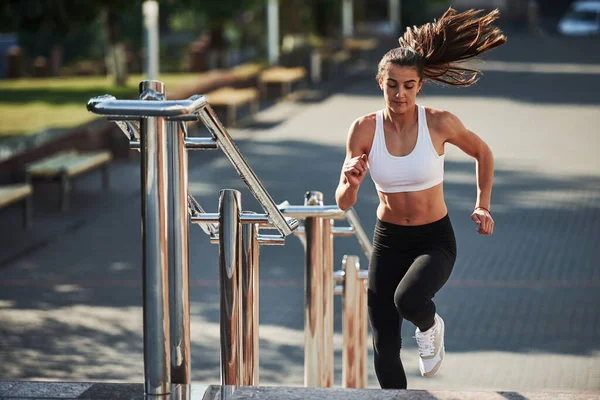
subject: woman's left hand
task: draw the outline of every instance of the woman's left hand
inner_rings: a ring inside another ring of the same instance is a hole
[[[475,223],[479,225],[477,229],[477,233],[484,235],[489,235],[493,233],[494,225],[494,221],[491,215],[487,210],[480,208],[476,208],[471,216],[471,218]]]

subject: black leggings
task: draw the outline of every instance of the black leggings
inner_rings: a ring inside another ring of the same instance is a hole
[[[368,302],[369,316],[373,334],[374,358],[376,375],[382,388],[406,389],[407,383],[405,372],[400,359],[402,319],[407,319],[424,332],[433,325],[436,309],[432,299],[449,278],[456,258],[456,242],[450,219],[446,216],[440,220],[429,224],[418,226],[402,226],[377,220],[374,235],[373,252],[369,268],[368,285]]]

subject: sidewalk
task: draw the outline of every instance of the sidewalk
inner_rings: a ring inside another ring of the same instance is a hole
[[[492,237],[478,237],[469,218],[475,199],[475,174],[473,160],[448,147],[446,162],[445,195],[460,249],[452,278],[434,300],[446,323],[446,361],[436,379],[422,379],[418,372],[413,326],[403,325],[403,356],[410,389],[433,392],[467,390],[493,392],[497,399],[508,398],[503,393],[569,393],[585,398],[600,393],[600,319],[599,220],[600,212],[600,161],[597,156],[600,98],[582,97],[579,88],[600,93],[599,75],[494,70],[487,72],[477,86],[466,90],[426,86],[422,105],[451,110],[490,144],[497,161],[492,210],[498,227]],[[36,199],[35,233],[20,233],[19,213],[0,212],[0,375],[1,379],[140,383],[143,379],[139,165],[136,160],[116,162],[112,168],[114,186],[110,194],[101,194],[98,175],[85,176],[74,192],[72,211],[62,216],[53,205]],[[236,143],[275,201],[301,204],[305,190],[321,190],[330,205],[338,181],[347,130],[355,117],[383,106],[372,70],[343,82],[336,93],[316,103],[284,101],[260,113],[257,124],[230,131]],[[260,385],[297,386],[303,385],[303,265],[301,245],[296,238],[289,238],[284,247],[261,248],[260,285]],[[190,228],[192,359],[193,383],[213,384],[219,381],[219,335],[216,248],[195,225]],[[191,153],[189,169],[190,190],[208,212],[215,212],[220,188],[241,189],[243,209],[261,211],[225,157],[217,151]],[[356,208],[368,233],[373,231],[377,196],[372,182],[363,185]],[[341,380],[341,315],[337,297],[334,344],[336,349],[335,386]],[[340,268],[343,254],[362,254],[354,239],[336,239],[335,268]],[[377,387],[369,348],[369,387]]]

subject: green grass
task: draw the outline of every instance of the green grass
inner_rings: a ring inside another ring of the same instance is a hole
[[[142,75],[131,75],[128,80],[127,85],[122,87],[114,86],[108,77],[84,77],[20,79],[14,80],[0,80],[0,137],[33,134],[49,128],[65,128],[77,126],[98,117],[88,112],[86,108],[87,103],[90,98],[109,93],[119,99],[131,99],[137,97],[139,82],[145,79]],[[167,94],[172,90],[194,80],[196,74],[165,74],[160,76],[160,80],[165,82]]]

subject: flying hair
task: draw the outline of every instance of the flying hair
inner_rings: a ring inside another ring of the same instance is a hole
[[[505,43],[506,37],[501,30],[492,24],[499,16],[499,10],[495,10],[482,16],[483,10],[470,10],[460,13],[450,7],[439,19],[418,27],[409,27],[399,41],[400,47],[387,53],[381,61],[379,67],[379,76],[387,63],[404,66],[412,65],[416,67],[422,77],[447,85],[468,87],[477,82],[480,70],[466,67],[462,63]]]

